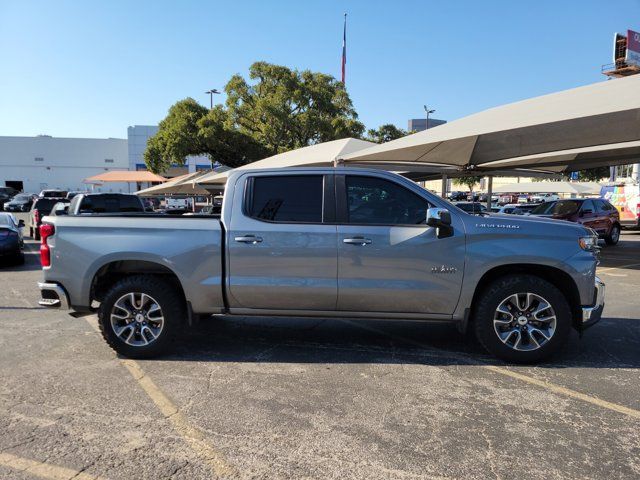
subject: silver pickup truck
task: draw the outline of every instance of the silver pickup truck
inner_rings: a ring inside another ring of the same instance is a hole
[[[202,215],[175,217],[152,214],[125,214],[46,217],[41,228],[44,282],[40,283],[41,305],[81,312],[97,311],[102,334],[110,346],[127,357],[154,357],[167,348],[170,338],[201,315],[348,317],[455,322],[461,331],[472,327],[483,346],[498,357],[515,362],[537,362],[560,350],[572,327],[580,331],[599,320],[604,306],[604,286],[596,276],[597,238],[592,230],[563,221],[506,216],[472,216],[399,175],[377,170],[337,168],[286,169],[236,171],[229,176],[220,216]]]

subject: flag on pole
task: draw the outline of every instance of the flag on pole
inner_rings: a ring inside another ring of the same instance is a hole
[[[341,69],[342,75],[341,77],[343,85],[345,83],[346,63],[346,21],[347,15],[345,12],[344,17],[344,22],[343,39],[342,58]]]

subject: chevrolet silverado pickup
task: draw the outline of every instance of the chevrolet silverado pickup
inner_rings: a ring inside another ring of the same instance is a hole
[[[194,319],[206,315],[341,317],[454,322],[462,332],[471,327],[482,345],[492,354],[512,362],[538,362],[561,349],[572,328],[581,331],[599,320],[604,306],[604,285],[595,274],[597,259],[597,234],[587,227],[551,219],[470,215],[405,178],[388,172],[358,168],[286,168],[233,171],[228,178],[220,215],[171,216],[148,213],[45,217],[41,229],[41,260],[45,279],[40,283],[41,305],[83,313],[97,311],[101,333],[108,344],[122,355],[135,358],[156,356],[168,348],[170,339]]]

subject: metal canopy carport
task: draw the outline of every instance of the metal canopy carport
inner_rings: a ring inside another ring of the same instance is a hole
[[[584,195],[596,195],[600,193],[601,185],[596,182],[575,182],[559,181],[557,182],[526,182],[504,185],[499,186],[493,189],[493,193],[558,193]]]
[[[136,192],[136,195],[146,196],[180,194],[187,195],[207,195],[209,192],[197,184],[197,179],[212,172],[208,171],[203,171],[186,174],[172,179],[165,183],[147,188]]]
[[[325,142],[289,151],[239,167],[235,170],[267,168],[301,167],[318,166],[332,166],[336,157],[368,148],[377,144],[370,142],[352,138],[343,139]],[[205,187],[209,190],[221,189],[225,186],[230,170],[222,173],[213,172],[198,179],[197,183]]]
[[[347,164],[377,164],[394,170],[438,166],[463,171],[490,174],[492,170],[516,167],[558,172],[574,171],[595,166],[631,163],[640,151],[640,75],[607,81],[526,100],[494,108],[374,147],[338,157],[336,162]]]

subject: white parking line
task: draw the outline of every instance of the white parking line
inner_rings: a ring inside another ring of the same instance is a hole
[[[192,451],[206,463],[213,471],[217,477],[228,478],[235,475],[235,469],[227,463],[222,454],[213,448],[210,442],[202,432],[191,424],[179,409],[142,369],[138,362],[129,359],[119,358],[120,363],[125,367],[143,390],[158,408],[162,414],[172,425],[174,429],[190,447]],[[84,318],[94,330],[99,333],[96,316],[90,316]]]
[[[442,349],[430,346],[408,338],[394,335],[390,335],[382,330],[373,327],[365,326],[357,322],[353,322],[348,320],[339,320],[345,323],[389,337],[402,342],[431,350],[435,350],[443,353],[451,358],[457,358],[471,364],[479,366],[489,371],[513,378],[542,388],[556,394],[565,396],[585,402],[638,419],[640,419],[640,410],[635,409],[604,400],[597,397],[563,387],[547,381],[538,379],[532,376],[519,373],[507,368],[498,366],[490,365],[483,361],[464,354],[453,352],[448,352]]]

